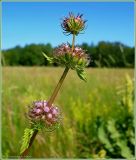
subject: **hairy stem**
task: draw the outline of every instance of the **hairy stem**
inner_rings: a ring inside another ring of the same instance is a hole
[[[73,34],[72,47],[72,52],[74,50],[75,44],[75,34]]]
[[[58,93],[58,91],[59,91],[66,76],[69,70],[69,69],[70,68],[66,67],[57,85],[53,92],[52,96],[51,97],[48,102],[48,106],[50,107],[54,101]]]
[[[38,130],[35,130],[30,140],[28,148],[26,149],[25,150],[20,156],[21,160],[23,158],[27,158],[28,153],[30,148],[31,147],[36,136],[38,132]]]

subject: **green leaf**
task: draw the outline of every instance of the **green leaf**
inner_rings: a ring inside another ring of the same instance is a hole
[[[27,128],[24,130],[24,134],[22,139],[22,143],[20,151],[20,154],[24,152],[26,148],[27,149],[28,148],[30,141],[31,138],[34,132],[34,130],[32,129]]]
[[[77,75],[78,75],[80,79],[84,80],[86,82],[87,81],[85,72],[82,68],[78,68],[76,69]]]
[[[49,63],[53,63],[53,58],[52,58],[48,56],[43,52],[42,53],[45,58],[46,58]]]
[[[126,139],[122,139],[120,132],[118,131],[115,124],[115,120],[110,120],[112,121],[108,121],[108,125],[107,128],[111,135],[111,137],[114,141],[117,146],[119,147],[120,151],[120,153],[123,157],[128,159],[133,157],[132,152],[131,154],[131,149],[129,148],[127,144],[127,140]]]
[[[110,152],[113,152],[113,149],[109,139],[108,138],[108,137],[105,130],[103,125],[101,125],[98,129],[98,137],[100,140]]]
[[[120,148],[121,152],[121,154],[123,157],[128,159],[133,158],[133,156],[131,152],[131,150],[127,145],[127,141],[124,139],[120,139],[116,141],[118,142],[116,143],[119,148]]]

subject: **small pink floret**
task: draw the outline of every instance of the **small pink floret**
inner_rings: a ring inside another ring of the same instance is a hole
[[[65,47],[68,48],[69,48],[69,45],[66,44]]]
[[[52,114],[56,115],[58,112],[55,108],[52,110]]]
[[[75,22],[78,22],[80,20],[76,19],[75,18]]]
[[[50,108],[46,106],[45,108],[44,106],[44,111],[48,113],[50,109],[48,109]]]
[[[44,107],[48,106],[47,105],[47,102],[45,100],[44,102]]]
[[[35,102],[35,106],[40,107],[42,107],[42,102]]]
[[[35,109],[36,113],[40,113],[41,111],[41,109],[36,109],[36,111]]]
[[[52,114],[50,113],[46,116],[50,119],[52,118]]]

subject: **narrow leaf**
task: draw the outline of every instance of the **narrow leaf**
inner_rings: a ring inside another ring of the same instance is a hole
[[[42,53],[45,58],[46,58],[49,63],[53,63],[53,58],[52,58],[48,56],[43,52]]]
[[[78,75],[80,79],[84,80],[86,82],[87,81],[85,71],[82,69],[76,69],[77,75]]]
[[[22,143],[20,151],[20,154],[24,152],[26,148],[27,149],[28,148],[30,141],[31,138],[34,132],[34,130],[32,129],[27,128],[24,130],[24,134],[22,139]]]

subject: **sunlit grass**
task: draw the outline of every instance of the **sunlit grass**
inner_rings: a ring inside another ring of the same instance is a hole
[[[93,121],[96,117],[100,115],[107,119],[110,117],[115,118],[123,114],[120,109],[118,104],[120,97],[116,94],[117,90],[117,87],[123,85],[125,82],[125,75],[128,74],[133,78],[133,69],[87,69],[87,84],[79,79],[74,71],[70,71],[55,101],[55,104],[59,105],[63,114],[63,118],[62,125],[59,129],[54,132],[50,133],[45,133],[44,131],[37,136],[32,148],[31,153],[32,156],[41,158],[50,157],[64,158],[69,157],[77,157],[76,152],[76,147],[77,143],[76,139],[77,131],[77,122],[81,123],[84,121],[93,123]],[[8,156],[19,156],[20,141],[23,134],[24,129],[28,124],[28,123],[25,117],[25,112],[27,111],[27,107],[33,100],[44,99],[49,99],[50,96],[59,79],[59,78],[63,71],[63,68],[32,67],[3,67],[3,85],[2,92],[3,90],[2,103],[2,151],[3,155]],[[89,134],[93,136],[93,131]]]

